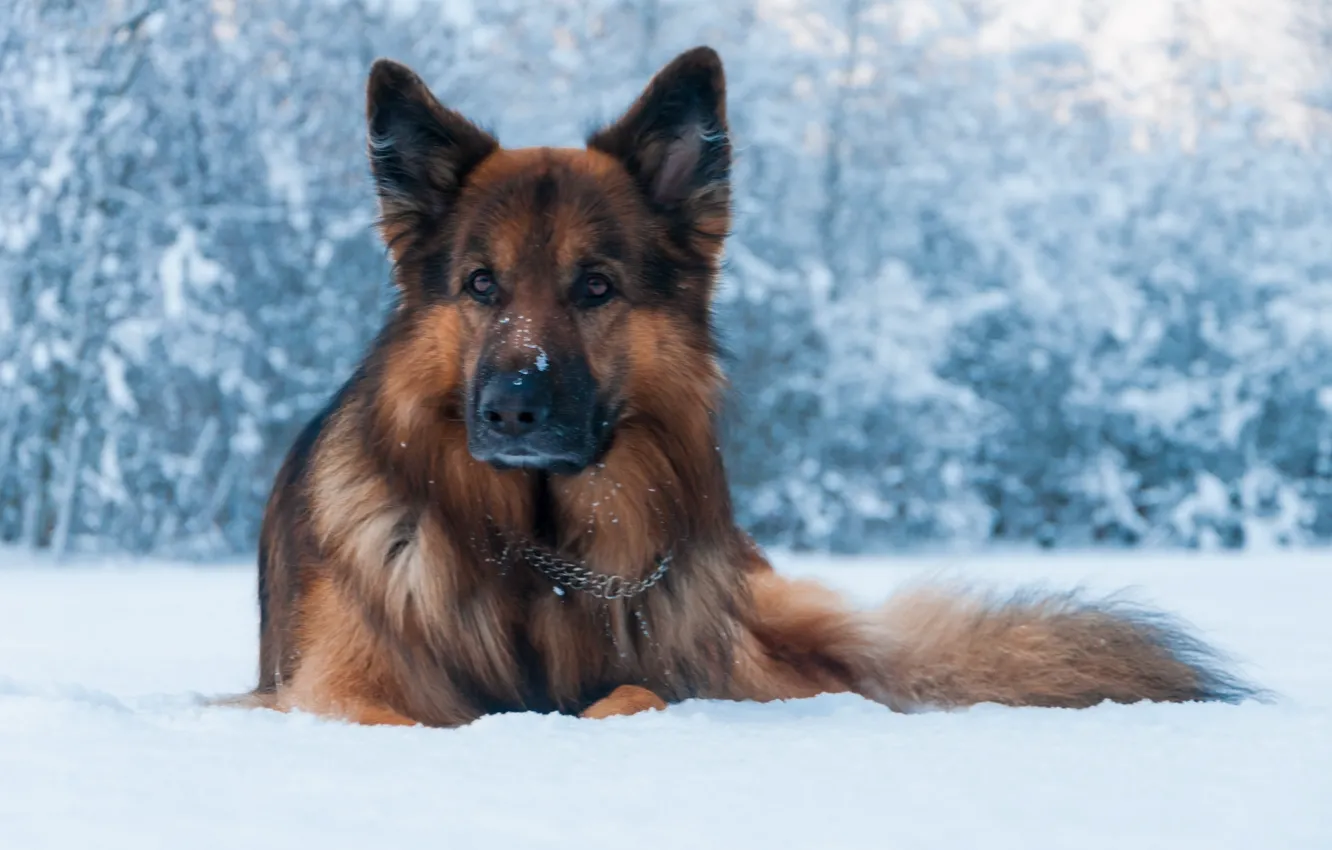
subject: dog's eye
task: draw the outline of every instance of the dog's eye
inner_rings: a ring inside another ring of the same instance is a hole
[[[474,272],[468,277],[464,287],[468,294],[476,300],[482,303],[489,304],[493,302],[498,290],[492,271],[481,269]]]
[[[606,302],[614,293],[614,289],[609,277],[599,273],[587,273],[582,278],[578,287],[577,299],[581,307],[594,307]]]

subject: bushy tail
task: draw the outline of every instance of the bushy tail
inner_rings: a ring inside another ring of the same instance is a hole
[[[763,649],[764,665],[740,667],[739,696],[758,699],[806,695],[815,690],[851,689],[900,711],[957,707],[989,702],[1015,706],[1088,707],[1104,701],[1214,701],[1235,702],[1267,695],[1228,671],[1229,661],[1170,616],[1115,598],[1095,600],[1076,592],[1052,594],[1028,589],[1004,598],[963,588],[927,587],[900,592],[879,609],[857,612],[820,585],[767,572],[753,576],[750,585],[754,617],[750,630]]]
[[[1228,660],[1170,616],[1116,598],[1091,600],[1076,592],[1055,594],[1026,590],[1005,598],[970,591],[927,588],[904,592],[865,617],[865,626],[879,663],[873,674],[861,682],[866,694],[900,710],[962,706],[985,702],[1019,706],[1086,707],[1105,701],[1128,703],[1145,700],[1167,702],[1206,701],[1237,702],[1263,694],[1227,670]]]

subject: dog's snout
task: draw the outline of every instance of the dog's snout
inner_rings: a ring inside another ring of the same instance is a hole
[[[481,418],[491,430],[509,437],[519,437],[539,428],[549,419],[553,401],[550,383],[544,375],[530,372],[508,372],[496,374],[486,383],[481,394],[479,407]]]
[[[611,421],[600,410],[594,383],[584,361],[576,357],[542,360],[528,368],[488,369],[486,363],[479,369],[469,399],[467,418],[469,450],[474,458],[500,469],[538,469],[570,475],[586,467],[606,444],[605,431],[596,424]]]

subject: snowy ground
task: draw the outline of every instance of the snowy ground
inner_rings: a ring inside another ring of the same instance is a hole
[[[357,728],[306,717],[199,707],[196,695],[242,690],[251,683],[256,641],[251,571],[243,568],[35,567],[0,551],[0,848],[443,848],[654,847],[707,848],[1060,848],[1281,848],[1332,848],[1332,553],[1264,556],[1040,556],[870,561],[782,559],[785,570],[821,576],[868,602],[903,580],[940,570],[1005,585],[1036,578],[1056,586],[1138,587],[1140,596],[1176,610],[1245,662],[1246,671],[1281,696],[1274,705],[1105,706],[1083,712],[985,707],[956,713],[900,716],[853,697],[829,697],[777,705],[685,704],[661,713],[598,722],[536,715],[492,716],[460,730]]]

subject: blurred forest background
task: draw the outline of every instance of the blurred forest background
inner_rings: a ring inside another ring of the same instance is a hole
[[[725,443],[741,518],[766,544],[840,551],[980,544],[1251,546],[1304,544],[1332,540],[1332,0],[105,0],[6,0],[0,16],[0,542],[63,553],[98,551],[210,556],[252,551],[270,479],[295,432],[353,367],[389,301],[388,266],[370,228],[375,209],[363,152],[363,83],[371,60],[386,55],[413,65],[445,101],[495,130],[505,144],[578,144],[590,128],[623,110],[658,65],[697,42],[717,46],[728,65],[739,213],[719,309],[735,391]]]

